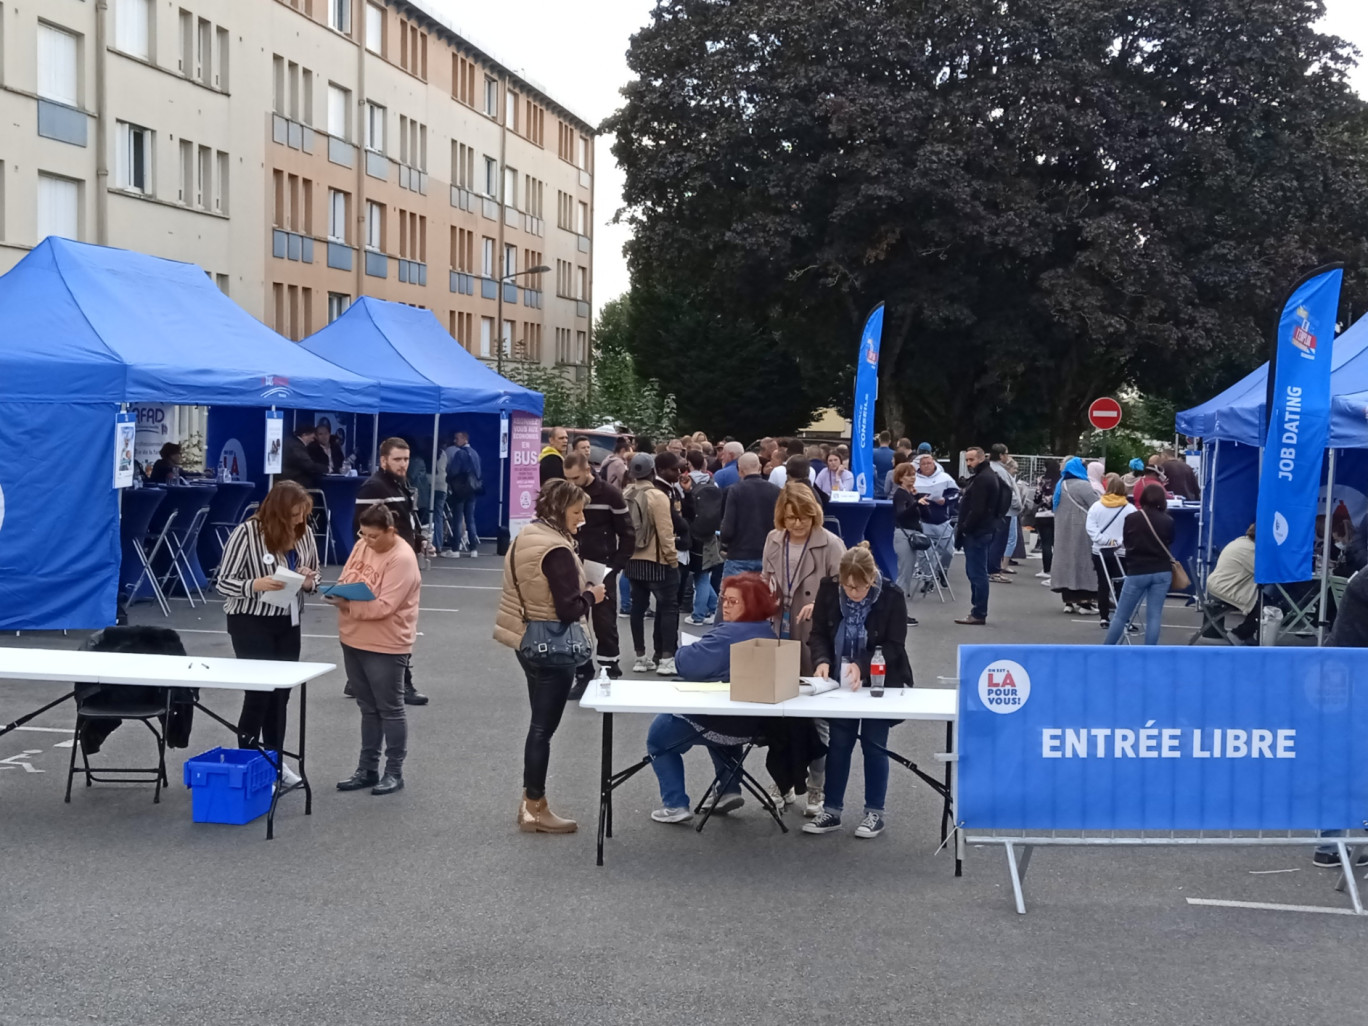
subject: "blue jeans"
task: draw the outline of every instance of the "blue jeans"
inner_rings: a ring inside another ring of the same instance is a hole
[[[712,583],[712,570],[695,571],[692,575],[694,586],[692,612],[694,619],[707,619],[715,615],[718,605],[718,598]]]
[[[854,746],[858,734],[861,738],[864,763],[865,785],[865,810],[883,813],[889,776],[889,757],[882,746],[886,746],[890,728],[900,721],[876,720],[832,719],[828,721],[830,733],[826,763],[824,810],[838,814],[842,811],[845,790],[848,782]]]
[[[1159,645],[1163,605],[1172,579],[1171,571],[1166,570],[1158,573],[1133,575],[1127,576],[1107,633],[1104,644],[1113,645],[1118,643],[1126,625],[1134,614],[1142,599],[1146,600],[1146,616],[1145,645]]]
[[[988,567],[990,573],[997,573],[1004,565],[1008,544],[1008,532],[1011,518],[1005,516],[996,519],[988,556]]]
[[[478,549],[479,537],[475,519],[475,497],[467,498],[452,498],[450,502],[454,534],[452,547],[458,551],[474,551]],[[467,545],[467,533],[470,538]]]
[[[970,583],[971,601],[971,616],[986,620],[989,594],[989,551],[992,546],[995,534],[992,530],[977,535],[964,537],[962,543],[965,556],[965,570]]]
[[[618,581],[619,603],[619,612],[626,614],[630,614],[632,606],[631,603],[630,584],[625,575],[619,575]]]
[[[438,490],[435,494],[435,501],[431,518],[431,543],[438,552],[442,551],[445,525],[446,492]]]
[[[719,782],[728,779],[732,772],[732,767],[741,757],[742,749],[732,746],[713,746],[704,741],[695,727],[681,717],[668,714],[657,715],[648,730],[647,747],[659,784],[663,805],[668,808],[692,808],[691,800],[685,789],[685,777],[683,753],[698,744],[707,744]],[[740,794],[741,788],[739,772],[728,788],[727,794]]]

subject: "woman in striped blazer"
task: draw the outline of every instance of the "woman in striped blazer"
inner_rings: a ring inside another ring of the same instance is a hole
[[[314,537],[307,523],[313,502],[302,486],[290,480],[279,480],[262,502],[256,514],[233,530],[225,546],[216,586],[225,599],[227,627],[236,658],[298,661],[301,648],[301,622],[305,591],[315,591],[319,577],[319,560]],[[238,724],[239,746],[246,748],[262,744],[266,749],[281,752],[286,732],[287,704],[291,689],[276,689],[269,692],[245,692]],[[306,577],[299,593],[285,605],[273,604],[262,596],[286,587],[274,574],[284,567]],[[287,787],[299,782],[297,773],[282,764],[282,781]]]

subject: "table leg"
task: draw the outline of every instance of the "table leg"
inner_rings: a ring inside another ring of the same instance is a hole
[[[8,724],[0,726],[0,737],[19,728],[43,713],[74,697],[76,692],[72,691],[28,714]]]
[[[599,818],[597,836],[597,852],[596,865],[603,866],[604,836],[611,836],[612,750],[612,713],[604,713],[602,730],[601,783]]]
[[[944,843],[948,818],[953,826],[954,809],[953,770],[955,761],[952,757],[946,761],[945,784],[945,801],[942,820],[942,842]],[[955,857],[955,877],[962,877],[963,851],[962,832],[955,829],[954,847]],[[955,755],[955,722],[947,722],[947,754]]]
[[[312,791],[305,764],[306,738],[307,682],[303,682],[300,686],[300,703],[298,732],[299,744],[299,749],[297,758],[299,770],[306,796],[305,815],[311,815],[312,803]]]

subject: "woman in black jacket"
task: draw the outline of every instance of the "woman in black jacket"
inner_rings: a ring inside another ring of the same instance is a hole
[[[1170,555],[1175,525],[1167,512],[1166,492],[1161,484],[1149,484],[1142,491],[1139,511],[1126,518],[1123,528],[1126,577],[1104,644],[1116,645],[1142,599],[1146,600],[1145,645],[1159,645],[1163,604],[1171,585],[1172,573]]]
[[[817,676],[830,677],[833,671],[841,672],[841,684],[855,691],[869,679],[871,661],[876,651],[881,650],[886,664],[885,687],[912,687],[913,676],[905,645],[907,631],[905,598],[898,586],[881,578],[867,543],[846,552],[841,561],[838,580],[826,579],[820,584],[814,603],[809,647]],[[861,737],[865,777],[865,814],[854,835],[865,839],[877,836],[884,829],[884,808],[889,772],[886,746],[889,730],[899,720],[831,719],[823,811],[802,828],[806,833],[823,834],[839,829],[845,791],[856,737]]]

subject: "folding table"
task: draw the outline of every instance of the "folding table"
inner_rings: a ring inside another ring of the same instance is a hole
[[[889,688],[882,697],[874,698],[866,687],[854,693],[844,688],[814,696],[804,695],[776,704],[733,702],[726,692],[689,690],[703,686],[697,683],[662,680],[611,680],[607,695],[601,693],[601,681],[593,680],[579,705],[602,713],[601,786],[597,841],[597,865],[603,866],[604,839],[612,836],[612,792],[651,762],[649,756],[625,770],[613,771],[613,717],[615,713],[663,714],[825,719],[877,719],[942,722],[946,723],[946,752],[935,756],[945,764],[944,779],[939,779],[920,769],[913,761],[885,748],[891,760],[911,771],[942,797],[941,840],[943,846],[949,834],[953,812],[955,732],[957,717],[957,689]],[[962,875],[963,844],[955,833],[955,876]]]
[[[335,669],[335,664],[204,657],[0,647],[0,679],[198,689],[202,688],[246,692],[299,687],[298,752],[281,751],[274,759],[262,745],[255,746],[277,769],[277,784],[267,819],[267,839],[273,839],[276,807],[281,795],[302,787],[305,793],[305,815],[311,815],[312,793],[305,770],[307,682]],[[74,689],[38,709],[0,727],[0,737],[15,730],[38,716],[75,696]],[[280,787],[284,755],[298,759],[301,782],[289,788]],[[236,734],[236,727],[200,702],[197,693],[192,704],[206,715]]]

